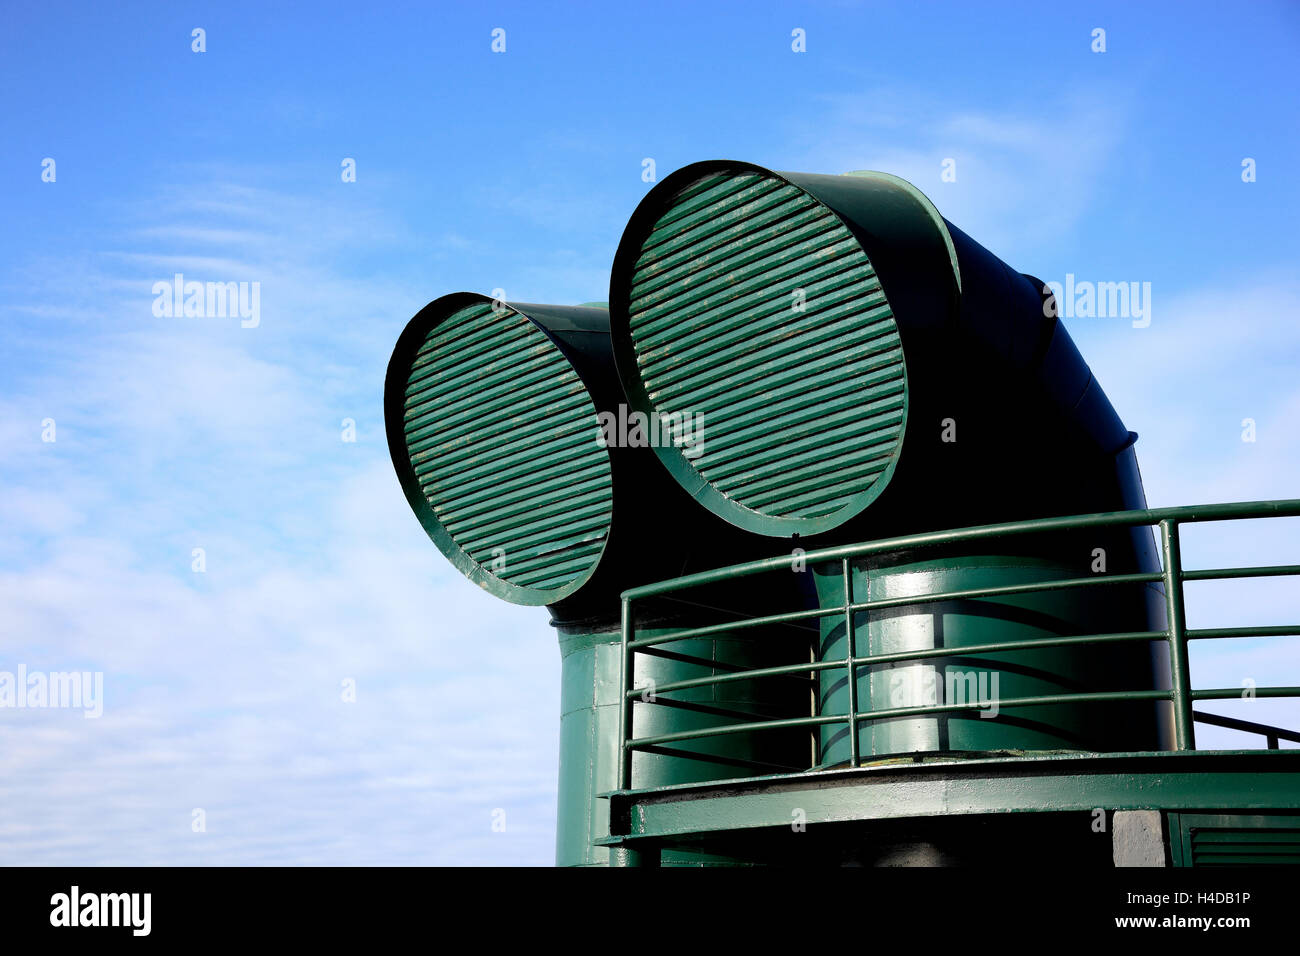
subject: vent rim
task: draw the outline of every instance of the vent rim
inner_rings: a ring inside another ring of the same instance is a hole
[[[830,214],[861,245],[856,228],[835,209],[799,183],[782,173],[748,162],[724,159],[699,162],[682,167],[660,181],[639,203],[621,236],[612,269],[609,299],[612,344],[616,367],[631,409],[651,416],[657,411],[640,370],[631,322],[631,299],[642,248],[660,219],[669,213],[679,194],[717,174],[756,175],[795,189]],[[903,370],[902,419],[887,466],[863,490],[851,495],[837,510],[814,517],[764,514],[721,492],[677,447],[654,446],[655,454],[680,485],[707,509],[743,530],[771,537],[813,534],[833,530],[866,510],[889,487],[901,457],[910,417],[911,393],[908,378],[905,346],[900,360]],[[904,180],[886,173],[870,173],[902,188],[928,208],[938,223],[944,222],[923,194]],[[891,316],[901,339],[902,324],[895,313]],[[887,304],[889,297],[881,280],[881,290]],[[864,248],[861,254],[872,261]]]
[[[558,587],[544,589],[507,581],[473,558],[442,523],[426,495],[407,445],[405,413],[406,394],[412,364],[433,330],[468,306],[492,304],[495,300],[479,293],[459,292],[443,295],[427,304],[407,324],[398,339],[388,364],[384,388],[384,422],[390,457],[407,503],[436,547],[461,574],[492,595],[521,606],[550,606],[576,593],[591,579],[603,561],[611,536],[613,512],[612,460],[608,449],[604,450],[604,473],[609,484],[603,538],[599,548],[582,571]],[[529,315],[526,304],[503,303],[541,334],[570,369],[574,365],[549,329]],[[586,383],[577,378],[593,416],[593,435],[598,425],[596,404]]]

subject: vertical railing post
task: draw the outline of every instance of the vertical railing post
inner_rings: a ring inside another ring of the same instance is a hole
[[[848,721],[850,740],[850,756],[851,766],[856,768],[860,762],[858,727],[857,683],[856,678],[856,650],[852,603],[853,605],[850,561],[846,557],[842,562],[843,586],[844,590],[848,686]]]
[[[820,672],[816,670],[810,670],[808,674],[809,680],[809,716],[815,717],[819,716],[820,708],[819,692],[820,686]],[[817,724],[809,727],[809,742],[810,748],[809,769],[817,769],[819,762],[819,756],[820,728]],[[821,649],[820,633],[810,639],[809,657],[810,663],[816,663]],[[820,630],[820,620],[818,624]]]
[[[1167,518],[1160,521],[1163,570],[1163,586],[1165,591],[1167,620],[1167,635],[1170,653],[1175,745],[1176,750],[1195,750],[1193,704],[1191,693],[1189,659],[1186,633],[1179,532],[1177,520]]]
[[[619,710],[619,725],[621,729],[619,751],[618,790],[630,790],[632,767],[632,751],[628,745],[633,735],[633,706],[627,695],[634,684],[634,670],[633,653],[629,646],[633,633],[633,623],[630,598],[623,597],[621,607],[621,644]]]

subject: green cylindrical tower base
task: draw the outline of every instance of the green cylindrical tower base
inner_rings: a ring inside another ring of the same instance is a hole
[[[558,866],[617,865],[607,849],[593,842],[609,835],[609,802],[599,796],[619,787],[621,633],[618,629],[584,630],[561,628],[560,637],[562,663],[561,724],[557,840]],[[740,668],[755,668],[782,662],[785,649],[751,630],[738,637],[723,636],[670,643],[662,648],[673,657],[637,656],[636,677],[644,696],[633,704],[633,735],[641,737],[712,727],[765,715],[788,716],[802,704],[805,714],[809,691],[772,682],[743,680],[656,695],[656,688],[670,682],[710,676]],[[637,789],[753,775],[755,764],[767,763],[775,768],[802,769],[809,765],[807,732],[748,732],[674,743],[670,752],[635,752],[631,775]],[[678,848],[662,852],[659,865],[740,865],[745,861]],[[667,629],[638,627],[637,638],[654,637]]]
[[[979,709],[929,716],[911,716],[858,723],[860,759],[908,753],[1022,750],[1130,751],[1161,749],[1159,722],[1152,702],[1043,705],[1001,708],[1000,700],[1090,691],[1149,690],[1159,685],[1163,645],[1146,642],[1054,647],[998,653],[961,654],[962,646],[1092,634],[1162,629],[1159,592],[1152,586],[1121,584],[921,604],[856,613],[853,621],[857,657],[952,647],[953,654],[923,660],[858,668],[856,694],[859,712],[979,701]],[[851,572],[853,603],[1081,577],[1079,569],[1044,557],[967,554],[890,566],[856,565]],[[835,669],[821,672],[819,704],[821,714],[848,714],[848,672]],[[847,726],[833,723],[821,731],[819,766],[844,765],[851,759]],[[821,660],[844,658],[846,649],[845,618],[840,615],[822,619]],[[818,570],[816,580],[822,606],[844,605],[843,577],[837,567]]]

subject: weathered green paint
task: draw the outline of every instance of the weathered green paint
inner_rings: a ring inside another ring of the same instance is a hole
[[[730,170],[707,174],[681,188],[647,231],[630,277],[629,326],[639,375],[654,414],[695,420],[704,437],[696,447],[663,449],[678,474],[719,513],[743,527],[796,530],[835,525],[873,500],[893,470],[906,421],[907,387],[902,347],[891,309],[868,257],[839,216],[812,196],[774,174]]]
[[[711,786],[700,785],[623,793],[612,797],[614,815],[626,825],[606,843],[709,838],[725,839],[739,832],[789,831],[794,808],[803,811],[808,827],[859,821],[900,821],[943,817],[1042,812],[1090,812],[1097,808],[1190,811],[1230,810],[1264,812],[1300,808],[1300,751],[1210,752],[1212,751],[1093,755],[1061,754],[1018,754],[992,758],[889,761],[868,767],[754,779]]]
[[[1185,813],[1168,814],[1169,841],[1174,866],[1187,867],[1226,866],[1300,865],[1300,814]]]
[[[561,630],[560,643],[562,661],[560,755],[558,799],[557,862],[561,866],[611,865],[610,855],[595,842],[609,834],[609,801],[601,796],[619,788],[621,631],[613,629],[593,632]],[[720,665],[648,657],[638,664],[636,678],[643,695],[632,704],[635,733],[644,736],[713,727],[736,721],[735,717],[655,703],[658,685],[722,673],[724,668],[763,662],[770,653],[763,646],[726,636],[675,644],[673,652]],[[634,779],[657,787],[751,775],[755,769],[717,762],[707,757],[793,766],[791,761],[807,759],[806,735],[785,736],[750,732],[681,744],[676,751],[703,755],[706,760],[641,752],[634,757]],[[672,697],[690,706],[749,713],[790,705],[787,691],[753,682],[701,687]],[[725,858],[685,851],[665,853],[662,865],[699,865],[726,862]]]
[[[619,747],[618,696],[620,660],[620,637],[616,631],[596,633],[560,634],[561,666],[561,704],[556,863],[561,866],[609,865],[609,850],[594,845],[594,841],[609,834],[609,801],[596,796],[616,788]]]

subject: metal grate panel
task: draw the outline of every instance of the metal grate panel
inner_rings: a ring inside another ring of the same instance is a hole
[[[869,258],[837,215],[804,191],[774,176],[745,172],[710,175],[681,190],[644,240],[633,274],[628,318],[639,371],[656,413],[691,415],[704,437],[704,452],[690,461],[701,476],[725,497],[764,516],[803,519],[831,516],[886,475],[899,450],[905,421],[906,375],[898,328]]]
[[[406,449],[422,490],[437,519],[458,546],[484,570],[511,584],[545,591],[560,588],[588,573],[600,556],[609,530],[612,499],[609,454],[597,444],[598,424],[595,407],[572,366],[542,330],[515,310],[478,302],[454,312],[430,330],[414,359],[406,382],[403,425]]]
[[[1190,833],[1191,866],[1219,866],[1300,865],[1300,824],[1287,827],[1192,827]]]

